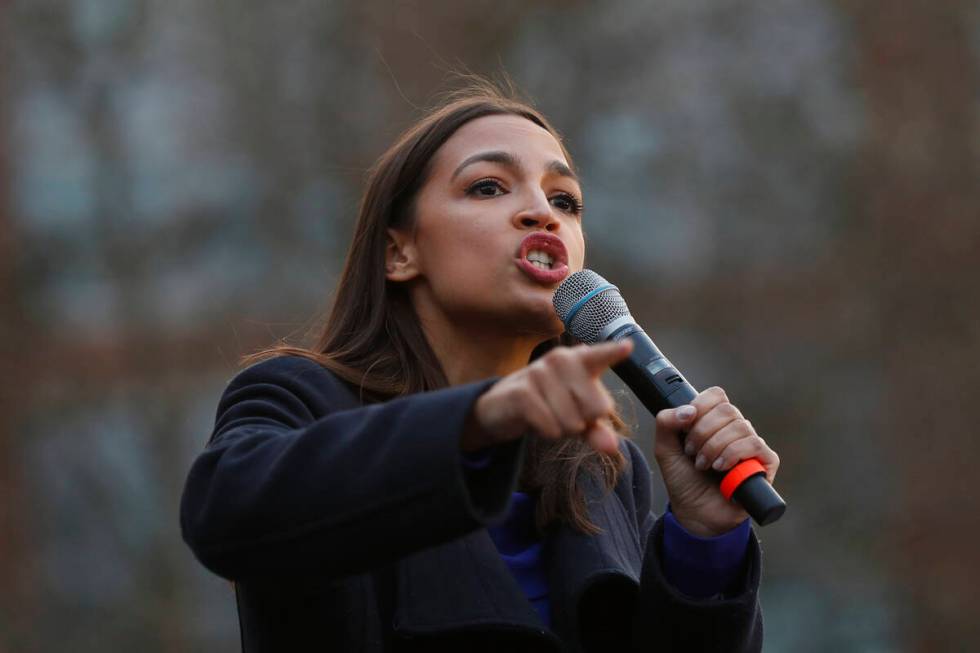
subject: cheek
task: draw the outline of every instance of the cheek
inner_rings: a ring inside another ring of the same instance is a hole
[[[420,231],[420,242],[425,244],[419,249],[423,272],[434,287],[444,287],[448,289],[463,290],[493,282],[499,273],[500,261],[506,258],[504,250],[508,245],[502,241],[500,230],[495,231],[477,221],[463,218],[444,217],[444,219],[431,221],[424,232]]]
[[[584,265],[585,246],[584,239],[580,233],[575,238],[571,239],[567,242],[569,261],[569,267],[573,273],[582,270]]]

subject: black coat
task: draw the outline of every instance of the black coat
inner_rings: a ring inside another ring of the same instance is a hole
[[[623,439],[622,449],[630,464],[613,492],[606,494],[588,477],[582,478],[592,520],[603,532],[589,537],[561,525],[551,528],[545,543],[553,626],[546,628],[495,549],[485,526],[505,516],[522,457],[522,441],[498,447],[489,468],[463,471],[458,438],[472,404],[494,379],[362,406],[352,388],[313,361],[291,356],[266,360],[242,371],[229,383],[219,403],[213,437],[189,470],[181,502],[181,525],[185,541],[208,570],[235,582],[243,650],[250,653],[300,651],[658,651],[760,652],[763,632],[757,593],[760,577],[760,548],[753,533],[738,593],[704,601],[687,598],[669,585],[661,572],[662,521],[653,515],[650,469],[635,444]]]

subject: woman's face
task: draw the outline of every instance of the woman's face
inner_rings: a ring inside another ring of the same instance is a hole
[[[584,243],[581,219],[581,189],[556,139],[546,130],[521,116],[495,115],[471,120],[456,131],[435,154],[430,175],[415,201],[415,233],[399,235],[407,246],[402,250],[408,262],[409,279],[414,282],[412,298],[422,320],[435,314],[459,323],[478,323],[547,338],[560,334],[563,328],[552,307],[552,294],[562,279],[583,267]]]

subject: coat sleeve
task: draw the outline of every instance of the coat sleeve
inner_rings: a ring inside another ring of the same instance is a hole
[[[339,577],[360,573],[419,550],[459,537],[503,516],[516,482],[522,449],[519,441],[498,448],[489,467],[475,472],[464,472],[459,447],[459,437],[475,399],[492,384],[492,380],[407,396],[379,404],[359,406],[335,375],[310,360],[289,356],[264,361],[241,372],[228,385],[219,402],[214,430],[207,446],[192,463],[181,498],[180,517],[183,538],[204,566],[229,580]]]
[[[663,573],[663,515],[658,519],[652,510],[652,485],[649,468],[638,447],[632,441],[626,441],[632,468],[633,493],[641,542],[644,552],[639,590],[632,625],[633,650],[651,652],[697,652],[753,653],[762,651],[763,633],[762,612],[757,598],[761,575],[761,550],[755,534],[751,533],[743,574],[734,590],[722,598],[694,599],[682,594],[669,584]]]

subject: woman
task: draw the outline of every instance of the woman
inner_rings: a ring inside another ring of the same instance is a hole
[[[779,460],[718,387],[702,392],[691,405],[658,414],[655,453],[669,496],[668,510],[658,520],[652,511],[650,470],[640,450],[626,438],[600,374],[628,354],[628,344],[572,345],[550,303],[555,286],[584,263],[581,189],[559,135],[538,112],[482,83],[455,96],[409,129],[379,160],[370,176],[333,309],[317,344],[309,350],[279,346],[232,379],[220,400],[213,435],[189,472],[180,508],[183,537],[206,568],[234,582],[245,651],[619,651],[761,651],[762,623],[757,598],[761,554],[744,510],[724,500],[705,469],[727,469],[743,458],[759,457],[773,481]]]

